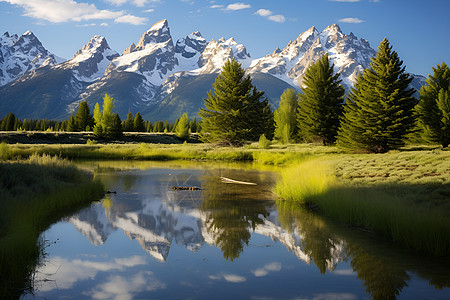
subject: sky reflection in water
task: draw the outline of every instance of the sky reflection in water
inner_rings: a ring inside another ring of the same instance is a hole
[[[135,169],[116,171],[98,167],[96,174],[114,194],[108,194],[104,200],[51,227],[44,235],[49,242],[46,264],[37,270],[35,298],[110,299],[158,298],[231,299],[357,299],[384,298],[394,296],[406,299],[423,298],[444,299],[450,297],[448,261],[440,262],[420,258],[400,249],[396,249],[364,233],[333,225],[329,222],[310,213],[276,204],[271,189],[276,179],[273,173],[246,169],[212,167],[201,169],[172,169],[154,168],[142,170]],[[220,176],[258,183],[254,186],[221,183]],[[202,191],[173,191],[170,186],[200,186]]]

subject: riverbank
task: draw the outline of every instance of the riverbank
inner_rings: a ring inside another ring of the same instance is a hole
[[[162,144],[134,143],[130,144],[57,145],[22,144],[0,145],[0,156],[5,158],[28,157],[34,154],[49,154],[71,159],[98,160],[149,160],[162,161],[175,160],[208,161],[252,162],[261,165],[282,166],[281,179],[276,188],[277,195],[282,199],[304,205],[346,224],[375,232],[404,245],[432,255],[447,255],[450,251],[450,150],[431,146],[412,146],[382,154],[357,154],[349,153],[335,147],[327,147],[308,144],[282,145],[274,144],[268,149],[259,149],[256,143],[237,148],[221,147],[210,144]]]
[[[0,278],[0,295],[9,298],[19,298],[23,291],[32,288],[32,275],[36,265],[38,265],[45,249],[45,241],[39,239],[40,234],[47,229],[50,225],[76,210],[89,205],[92,201],[101,199],[104,190],[103,185],[98,181],[93,181],[92,176],[78,169],[69,161],[55,157],[34,155],[26,160],[11,162],[0,162],[0,269],[2,270]]]
[[[425,151],[399,151],[382,154],[355,154],[335,155],[320,159],[313,159],[296,164],[282,171],[282,178],[276,187],[276,192],[284,201],[295,202],[348,225],[375,232],[404,246],[435,256],[447,256],[450,252],[450,151],[435,150]]]

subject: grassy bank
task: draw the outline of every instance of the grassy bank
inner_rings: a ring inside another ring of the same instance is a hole
[[[89,204],[94,200],[99,200],[103,192],[103,187],[101,183],[92,180],[92,176],[80,171],[70,162],[56,157],[32,155],[28,160],[17,162],[0,162],[0,269],[2,270],[0,278],[0,294],[7,298],[18,298],[22,292],[32,286],[32,274],[41,257],[44,245],[39,239],[40,233],[48,228],[52,224],[72,212]]]
[[[294,201],[320,211],[324,214],[345,223],[379,233],[404,245],[434,255],[441,256],[450,254],[450,151],[431,150],[433,151],[406,151],[375,155],[359,154],[333,155],[320,160],[311,160],[291,166],[282,172],[282,179],[275,188],[280,197],[287,201]]]

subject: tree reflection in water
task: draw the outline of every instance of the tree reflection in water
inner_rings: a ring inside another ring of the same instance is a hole
[[[245,178],[239,178],[239,172],[228,170],[211,171],[206,175],[202,176],[202,200],[201,210],[207,215],[205,225],[208,232],[214,239],[216,244],[221,250],[225,259],[233,261],[239,257],[243,250],[244,246],[248,245],[251,235],[250,230],[254,231],[257,225],[264,223],[264,219],[269,215],[268,208],[273,206],[273,202],[274,196],[270,190],[270,186],[269,182],[274,179],[267,174],[260,172],[245,172]],[[221,176],[249,182],[257,183],[256,186],[223,183],[220,179]]]
[[[349,260],[353,271],[357,273],[357,278],[362,281],[366,291],[373,299],[395,299],[408,284],[411,271],[419,276],[427,279],[436,288],[449,287],[450,265],[448,258],[427,258],[408,250],[399,248],[388,241],[382,240],[372,234],[333,223],[329,220],[305,209],[295,204],[288,204],[283,201],[278,201],[277,206],[280,222],[283,228],[289,232],[298,231],[302,237],[301,243],[305,253],[311,258],[323,275],[327,270],[333,271],[336,263],[343,259]]]

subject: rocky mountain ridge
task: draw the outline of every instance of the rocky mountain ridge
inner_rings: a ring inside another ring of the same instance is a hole
[[[289,42],[285,48],[276,50],[262,58],[253,59],[244,45],[237,42],[232,38],[206,41],[198,30],[180,39],[174,43],[167,20],[161,20],[155,24],[140,37],[137,43],[133,43],[120,55],[109,47],[104,37],[95,36],[75,54],[71,60],[58,64],[56,57],[46,50],[32,33],[28,32],[21,37],[5,35],[0,38],[1,47],[0,56],[0,115],[13,111],[19,118],[66,118],[75,111],[80,102],[86,100],[91,107],[102,99],[106,92],[116,99],[116,110],[123,118],[130,109],[134,114],[138,111],[146,118],[152,121],[165,119],[172,121],[179,116],[180,112],[187,112],[190,117],[194,117],[202,104],[202,100],[226,60],[233,58],[239,61],[253,79],[254,84],[265,92],[271,103],[275,107],[283,90],[289,87],[300,89],[303,75],[309,65],[328,52],[337,72],[340,72],[343,85],[348,90],[355,81],[357,75],[370,65],[370,59],[376,52],[366,40],[356,38],[352,33],[345,35],[336,23],[319,32],[314,26],[302,33],[294,40]],[[47,104],[46,108],[35,108],[43,102]],[[58,87],[48,81],[58,82]]]

